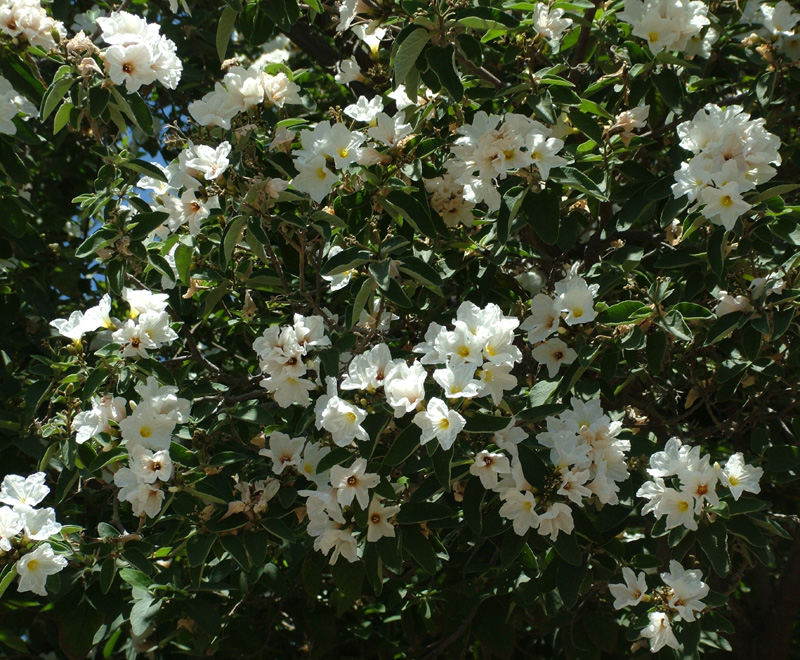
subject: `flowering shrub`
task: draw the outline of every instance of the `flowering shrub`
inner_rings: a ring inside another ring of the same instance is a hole
[[[3,370],[0,415],[0,645],[8,656],[76,659],[191,656],[316,658],[563,657],[578,660],[627,657],[795,658],[800,607],[800,449],[798,285],[800,14],[787,2],[684,0],[401,0],[244,0],[99,4],[0,0],[0,270]]]

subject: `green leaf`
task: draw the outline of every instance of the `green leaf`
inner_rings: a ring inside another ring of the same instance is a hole
[[[662,98],[668,107],[677,115],[682,114],[684,109],[683,86],[677,73],[671,69],[665,68],[658,74],[651,75],[651,79]]]
[[[466,423],[463,431],[470,433],[493,433],[505,429],[511,421],[509,417],[498,416],[481,413],[474,413],[466,417]]]
[[[491,30],[500,30],[505,31],[510,28],[515,28],[519,26],[521,22],[512,16],[492,7],[478,6],[480,7],[472,7],[458,11],[454,17],[456,23],[463,27],[482,30],[486,31]]]
[[[27,183],[30,177],[25,165],[17,153],[15,147],[4,139],[0,139],[0,165],[8,176],[16,183]],[[9,202],[4,201],[4,204],[9,204]]]
[[[148,135],[153,135],[153,118],[150,109],[147,104],[138,92],[129,95],[127,99],[133,112],[136,123],[141,130]]]
[[[133,159],[119,164],[121,166],[143,175],[151,177],[166,183],[168,180],[166,176],[162,170],[154,164],[144,160],[138,159]]]
[[[55,135],[69,123],[72,112],[75,108],[73,104],[67,101],[65,101],[61,106],[56,113],[53,125],[53,134]]]
[[[108,557],[101,564],[100,576],[99,580],[101,589],[104,594],[108,593],[112,586],[116,575],[116,560],[112,557]]]
[[[333,449],[318,462],[316,473],[320,474],[324,473],[334,466],[342,464],[346,462],[353,457],[353,452],[344,447],[337,447]]]
[[[732,331],[746,322],[748,315],[742,312],[733,312],[719,317],[712,325],[708,332],[705,345],[710,345],[716,343],[729,335]]]
[[[607,200],[605,195],[594,181],[583,172],[575,167],[563,166],[552,171],[551,175],[553,179],[565,185],[576,189],[600,200]]]
[[[75,78],[63,77],[56,80],[51,84],[42,100],[42,104],[40,110],[40,120],[44,123],[63,99],[76,80]]]
[[[96,119],[100,117],[104,112],[110,99],[111,94],[107,89],[97,85],[89,90],[89,109],[91,118]]]
[[[558,241],[561,216],[560,211],[560,186],[558,191],[550,187],[538,192],[532,190],[524,197],[520,211],[537,236],[548,245],[555,245]]]
[[[225,60],[228,46],[231,36],[234,30],[238,12],[234,10],[231,6],[226,6],[223,10],[218,23],[215,40],[216,48],[220,63]]]
[[[241,215],[236,217],[227,224],[223,238],[223,253],[226,264],[229,263],[236,246],[241,239],[247,219],[245,215]]]
[[[186,552],[190,567],[198,566],[204,563],[209,553],[217,538],[216,534],[196,534],[188,539],[186,546]]]
[[[345,249],[331,257],[327,260],[320,271],[321,275],[336,275],[355,268],[364,264],[371,260],[372,254],[368,251],[358,246],[355,246]]]
[[[352,303],[348,304],[345,314],[345,324],[348,329],[353,328],[359,321],[362,310],[364,309],[370,296],[374,291],[376,287],[375,281],[369,277],[364,276],[357,279],[352,286],[350,290],[356,292],[355,296],[352,300]]]
[[[398,268],[399,271],[409,275],[418,283],[440,294],[441,296],[442,279],[438,272],[431,266],[418,257],[410,256],[404,256]]]
[[[152,620],[160,610],[161,604],[161,600],[156,600],[148,596],[135,601],[130,616],[131,631],[134,635],[141,636],[145,634]]]
[[[559,564],[557,572],[557,581],[559,593],[566,608],[572,608],[577,601],[580,592],[580,588],[588,572],[588,564],[583,562],[576,568],[565,561]],[[564,533],[559,533],[560,538]]]
[[[568,534],[562,531],[558,535],[553,545],[556,551],[563,560],[573,566],[582,566],[582,554],[578,544],[576,535],[574,533]]]
[[[162,225],[169,217],[169,213],[163,212],[150,212],[148,213],[142,213],[135,215],[131,219],[136,222],[129,227],[128,234],[132,241],[141,241],[153,231]]]
[[[602,130],[595,120],[588,114],[577,110],[573,110],[568,113],[568,117],[571,123],[593,141],[599,144],[603,144],[603,135]]]
[[[398,524],[412,524],[457,517],[457,512],[444,504],[437,502],[409,502],[401,504],[401,508],[396,517]]]
[[[438,234],[431,218],[429,210],[419,202],[416,198],[405,192],[398,190],[392,190],[385,198],[382,203],[385,209],[391,214],[395,216],[399,215],[415,228],[415,230],[430,238],[436,238]]]
[[[392,259],[385,259],[385,261],[369,263],[369,271],[375,281],[380,288],[385,291],[389,288],[391,280],[390,274]]]
[[[282,30],[287,32],[291,30],[292,26],[300,19],[301,15],[297,0],[266,0],[268,1],[259,3],[259,9]]]
[[[144,573],[135,569],[126,568],[119,571],[120,577],[128,584],[137,589],[148,590],[152,583],[152,580]]]
[[[691,320],[706,320],[714,317],[713,313],[705,307],[694,303],[686,302],[680,302],[673,305],[671,309],[680,313],[684,319]]]
[[[730,559],[727,548],[727,534],[725,523],[719,520],[710,525],[701,525],[697,531],[696,536],[700,548],[709,560],[715,571],[720,577],[726,577],[730,570]]]
[[[110,225],[103,225],[83,242],[76,250],[75,255],[78,258],[84,258],[94,256],[97,251],[118,239],[121,235],[117,227]]]
[[[406,308],[406,309],[414,307],[413,303],[405,292],[402,286],[394,279],[390,279],[388,288],[385,293],[386,297],[401,308]]]
[[[689,342],[693,341],[693,336],[690,330],[679,311],[672,309],[663,317],[655,319],[657,324],[679,339]]]
[[[411,456],[420,444],[421,430],[416,424],[409,424],[397,437],[389,450],[383,460],[383,465],[398,466]]]
[[[443,88],[447,91],[449,95],[454,101],[458,102],[462,100],[464,93],[464,88],[457,70],[455,59],[455,47],[451,44],[445,47],[439,46],[431,46],[426,49],[425,56],[429,67],[436,75]]]
[[[629,324],[635,320],[639,320],[651,316],[653,312],[649,306],[639,301],[627,300],[616,304],[599,313],[594,321],[608,325],[614,325]]]
[[[250,566],[249,559],[242,540],[238,536],[230,535],[222,535],[220,538],[220,542],[222,546],[244,570],[248,570]]]
[[[400,530],[401,542],[403,550],[421,566],[428,573],[433,574],[436,572],[437,560],[435,553],[431,544],[417,528],[404,528]]]
[[[10,585],[17,574],[16,563],[11,564],[6,564],[0,573],[0,600],[2,600],[2,596]]]
[[[394,59],[394,68],[395,86],[405,84],[408,75],[414,68],[417,60],[430,39],[431,34],[425,29],[421,27],[417,27],[407,34],[404,39],[400,42]],[[413,94],[414,90],[409,90],[409,93]]]
[[[290,543],[294,543],[296,540],[296,536],[288,526],[281,520],[277,518],[269,518],[262,521],[264,528],[270,533]]]

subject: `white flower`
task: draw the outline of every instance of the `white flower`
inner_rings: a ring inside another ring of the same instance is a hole
[[[117,423],[126,417],[126,400],[122,397],[114,397],[108,396],[98,397],[91,398],[92,407],[91,411],[82,411],[75,416],[72,422],[72,427],[76,434],[76,442],[80,444],[84,443],[100,433],[111,431],[110,421]]]
[[[194,156],[185,163],[187,167],[198,171],[203,174],[204,178],[210,181],[219,178],[227,169],[229,165],[228,155],[230,154],[232,148],[229,142],[224,141],[215,148],[204,145],[198,145],[193,147]]]
[[[583,485],[590,479],[590,470],[585,470],[569,469],[565,467],[560,470],[562,482],[557,493],[567,498],[576,505],[583,506],[582,499],[592,496],[592,491]]]
[[[431,398],[425,411],[417,413],[412,422],[422,429],[421,443],[425,444],[432,439],[436,439],[444,450],[448,450],[453,444],[459,432],[464,428],[466,421],[458,412],[448,409],[446,404],[441,399]]]
[[[627,566],[622,569],[625,584],[609,584],[609,590],[615,599],[613,606],[616,609],[620,609],[630,606],[634,606],[641,602],[647,593],[646,577],[644,572],[640,572],[637,578],[633,570]]]
[[[27,477],[11,474],[5,476],[0,487],[0,503],[24,510],[38,505],[49,492],[50,488],[44,485],[46,476],[44,472],[37,472]]]
[[[649,625],[641,631],[641,636],[650,639],[650,649],[652,653],[655,653],[665,646],[676,649],[680,648],[680,644],[674,634],[672,630],[668,616],[662,612],[648,612]]]
[[[520,327],[521,330],[528,332],[527,340],[531,343],[539,343],[558,330],[560,315],[558,310],[556,310],[553,299],[545,294],[539,293],[531,300],[531,315],[524,321]]]
[[[485,362],[481,368],[477,370],[476,375],[480,379],[481,387],[479,395],[483,396],[490,395],[495,406],[502,400],[504,391],[510,390],[517,386],[517,378],[510,373],[512,365],[497,365],[490,362]]]
[[[415,410],[417,406],[425,397],[424,384],[427,374],[426,370],[419,361],[415,360],[410,366],[404,361],[396,361],[385,374],[384,385],[384,392],[388,403],[394,410],[394,416],[398,418]]]
[[[345,115],[352,118],[357,121],[368,123],[372,123],[384,109],[383,102],[380,96],[376,96],[368,100],[365,96],[360,96],[355,104],[347,105],[343,111]]]
[[[25,519],[21,514],[10,507],[4,506],[0,508],[0,551],[7,552],[12,551],[12,546],[10,540],[22,531],[25,524]]]
[[[719,317],[723,315],[738,312],[746,313],[752,311],[752,307],[750,300],[747,296],[741,295],[735,297],[731,295],[726,291],[720,289],[715,296],[719,302],[714,310],[715,315]]]
[[[570,347],[564,342],[557,338],[552,338],[534,348],[532,352],[532,357],[537,361],[542,363],[547,367],[549,377],[554,378],[557,374],[562,364],[568,365],[573,363],[577,357],[576,351]]]
[[[571,534],[574,528],[574,523],[570,507],[562,503],[558,502],[552,504],[545,512],[539,515],[539,521],[538,534],[545,536],[550,535],[551,541],[555,541],[560,531]]]
[[[164,492],[155,484],[150,484],[138,479],[134,472],[128,468],[121,468],[114,474],[114,484],[120,487],[119,496],[120,501],[127,501],[131,503],[133,514],[139,516],[155,517],[159,514],[164,497]]]
[[[573,276],[555,284],[556,297],[553,304],[555,310],[567,314],[564,318],[567,325],[575,325],[593,321],[596,315],[593,306],[595,293],[599,290],[599,285],[588,285],[582,277]]]
[[[551,42],[556,42],[560,40],[564,32],[572,26],[573,21],[569,18],[563,18],[564,11],[561,9],[550,9],[546,3],[541,2],[534,8],[533,22],[534,28],[538,33]]]
[[[130,456],[130,469],[139,481],[151,484],[158,480],[163,481],[167,481],[171,478],[173,469],[172,461],[167,450],[153,452],[141,445],[134,446]]]
[[[173,386],[160,386],[153,376],[148,376],[146,382],[137,384],[134,388],[144,402],[148,404],[155,413],[166,416],[179,424],[187,422],[191,411],[191,404],[189,400],[177,397],[178,388]]]
[[[321,445],[309,441],[302,452],[298,467],[298,471],[309,480],[317,484],[318,488],[324,486],[329,480],[327,471],[321,474],[316,473],[320,461],[330,452],[330,449]]]
[[[484,488],[489,489],[497,488],[499,475],[510,473],[510,466],[508,458],[504,455],[500,453],[493,453],[483,449],[476,457],[474,462],[470,467],[470,473],[474,475],[478,476]]]
[[[405,123],[404,113],[400,111],[392,118],[385,113],[381,112],[376,116],[376,125],[370,127],[367,131],[369,136],[387,146],[392,147],[396,145],[402,138],[408,135],[412,132],[412,128],[410,124]],[[426,178],[426,187],[428,187],[428,181]]]
[[[316,427],[330,432],[334,443],[342,447],[346,446],[352,443],[354,439],[363,440],[369,439],[367,432],[361,425],[366,417],[366,411],[338,397],[336,390],[335,380],[328,377],[328,392],[327,396],[320,397],[315,405],[316,421]]]
[[[153,56],[150,46],[142,43],[126,46],[114,45],[108,48],[105,54],[109,78],[117,85],[125,85],[129,93],[136,92],[141,86],[150,84],[156,80],[156,74],[151,68],[151,63]]]
[[[460,398],[471,398],[477,396],[482,387],[480,381],[474,379],[475,367],[467,363],[454,366],[448,366],[443,369],[438,369],[434,371],[433,378],[442,388],[446,397],[451,399]]]
[[[665,488],[655,509],[656,517],[667,516],[666,523],[666,529],[670,529],[682,525],[690,530],[697,530],[698,526],[694,516],[695,507],[692,493],[682,492],[668,487]]]
[[[514,530],[517,535],[524,536],[528,530],[537,528],[539,524],[539,517],[535,510],[536,502],[533,493],[529,492],[522,493],[514,489],[509,489],[502,494],[501,498],[504,502],[499,511],[499,515],[507,519],[512,520],[512,525]]]
[[[698,570],[684,570],[679,562],[672,560],[669,565],[671,570],[666,573],[662,573],[661,577],[665,584],[672,588],[673,594],[669,600],[669,605],[678,611],[683,620],[691,622],[695,620],[695,612],[702,611],[707,606],[700,600],[709,594],[709,586],[702,581],[702,572]]]
[[[18,591],[22,592],[31,591],[42,596],[47,596],[46,585],[47,577],[61,571],[68,563],[66,558],[56,555],[50,545],[45,543],[39,546],[31,552],[23,556],[16,564],[16,569],[19,576]]]
[[[282,374],[278,376],[271,376],[260,381],[260,386],[272,393],[275,401],[280,407],[285,408],[292,405],[299,405],[305,407],[310,405],[310,400],[307,392],[316,389],[316,385],[308,379],[297,377],[287,374]]]
[[[367,542],[375,542],[384,537],[395,537],[395,528],[388,520],[400,511],[401,506],[383,506],[381,499],[377,495],[373,495],[367,515],[368,528],[367,537]]]
[[[305,163],[297,163],[298,175],[293,178],[292,185],[297,191],[308,193],[312,200],[319,203],[327,196],[338,181],[338,176],[328,169],[325,157],[321,155]]]
[[[363,76],[354,55],[349,58],[341,61],[337,63],[337,72],[335,76],[335,81],[341,85],[345,85],[351,82],[363,80]]]
[[[355,497],[362,509],[367,509],[369,502],[368,489],[373,488],[380,482],[379,474],[366,472],[367,461],[363,458],[357,458],[348,469],[341,466],[332,466],[330,473],[330,485],[336,489],[336,498],[339,504],[343,506],[350,505]]]
[[[168,450],[176,421],[168,416],[157,413],[149,403],[143,402],[135,408],[132,414],[119,422],[119,426],[122,437],[131,449],[137,444],[151,450],[156,451]]]
[[[314,548],[326,555],[333,550],[329,562],[331,565],[335,564],[340,556],[344,557],[350,563],[358,561],[357,546],[357,542],[350,529],[339,529],[337,526],[325,531],[315,539]]]
[[[759,481],[763,474],[763,468],[750,466],[746,464],[742,453],[738,452],[730,456],[724,468],[718,472],[721,483],[728,488],[735,500],[738,500],[742,493],[745,491],[757,494],[761,491]]]
[[[281,474],[286,467],[299,465],[300,459],[300,452],[305,441],[305,437],[290,438],[289,435],[276,431],[269,435],[269,448],[260,449],[259,454],[268,458],[272,461],[272,469],[274,473]]]
[[[30,539],[39,541],[46,540],[60,532],[62,527],[56,520],[54,509],[50,508],[36,510],[32,509],[27,509],[22,512],[22,516],[24,520],[25,535]]]

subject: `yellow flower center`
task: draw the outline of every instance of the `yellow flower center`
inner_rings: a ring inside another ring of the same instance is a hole
[[[685,501],[681,501],[677,504],[677,508],[680,512],[684,512],[688,511],[689,507],[689,503]]]
[[[152,429],[148,426],[143,426],[140,430],[140,434],[142,438],[147,438],[151,437],[152,433]]]
[[[442,417],[439,421],[437,425],[438,429],[443,430],[444,430],[448,429],[450,425],[450,421],[446,417]]]
[[[532,504],[531,502],[526,500],[527,501],[524,501],[522,507],[527,511],[531,511],[532,509]]]
[[[28,562],[27,567],[29,571],[36,571],[39,565],[39,561],[35,559],[33,559]]]
[[[658,41],[659,37],[659,35],[656,31],[651,31],[648,35],[648,39],[650,43],[654,43]]]
[[[349,412],[345,414],[345,419],[346,419],[348,423],[352,424],[356,422],[357,417],[356,416],[353,412]]]
[[[327,175],[324,169],[325,168],[319,167],[316,173],[317,177],[321,180],[325,180],[327,177]]]
[[[583,308],[579,307],[575,307],[571,310],[574,318],[579,318],[583,316],[584,312]]]
[[[720,205],[727,208],[733,205],[733,201],[730,196],[726,195],[720,199]]]
[[[470,350],[467,346],[463,345],[456,350],[457,354],[463,358],[467,358],[470,354]]]
[[[736,476],[732,475],[728,478],[729,483],[731,486],[735,486],[739,485],[740,481]]]
[[[345,158],[347,157],[349,153],[349,149],[345,148],[338,149],[338,153],[341,158]]]

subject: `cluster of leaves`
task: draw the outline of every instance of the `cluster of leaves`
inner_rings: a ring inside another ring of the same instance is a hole
[[[559,44],[548,44],[532,29],[532,2],[369,1],[369,18],[391,30],[392,46],[371,56],[351,33],[336,34],[333,3],[319,0],[191,2],[192,15],[170,13],[165,2],[135,2],[135,9],[175,42],[185,70],[179,89],[147,88],[133,94],[81,73],[64,48],[38,57],[8,40],[1,41],[0,72],[40,109],[40,120],[17,121],[18,134],[0,138],[1,195],[0,258],[17,261],[0,275],[2,357],[0,439],[4,473],[48,472],[71,566],[49,582],[50,598],[37,601],[6,590],[0,602],[0,645],[27,658],[51,651],[66,658],[219,653],[231,657],[457,657],[622,657],[640,635],[642,612],[615,613],[607,588],[623,566],[664,571],[672,558],[700,568],[712,588],[703,617],[675,628],[683,647],[674,657],[792,657],[800,578],[798,361],[800,357],[797,202],[799,67],[775,53],[743,46],[733,3],[714,7],[720,38],[709,58],[654,55],[614,17],[622,2],[558,1],[575,23]],[[357,453],[383,478],[383,488],[402,479],[408,494],[397,517],[397,535],[368,545],[360,562],[328,564],[305,532],[297,481],[286,477],[265,512],[227,511],[245,486],[270,476],[270,464],[258,455],[266,431],[301,433],[313,426],[313,409],[277,407],[263,389],[253,342],[268,326],[329,309],[338,317],[327,329],[333,345],[320,355],[320,375],[340,375],[340,356],[386,341],[396,357],[408,355],[433,320],[447,326],[458,303],[495,304],[521,319],[531,296],[515,277],[536,268],[551,285],[576,261],[589,281],[600,285],[595,322],[570,328],[562,337],[579,353],[576,362],[551,381],[524,345],[518,388],[505,400],[504,418],[474,411],[458,443],[449,451],[419,448],[419,429],[396,430],[387,406],[366,394],[369,440],[331,452],[319,472]],[[619,505],[574,510],[576,531],[552,542],[534,532],[519,537],[498,513],[500,501],[469,473],[469,464],[513,414],[530,436],[521,447],[531,483],[543,470],[534,437],[547,417],[566,409],[571,396],[601,399],[604,409],[624,412],[631,478],[622,485]],[[297,174],[290,156],[268,148],[274,129],[341,116],[341,107],[401,84],[440,95],[417,112],[426,132],[415,134],[356,181],[345,177],[324,208],[296,193],[268,203],[259,183]],[[553,170],[546,184],[513,173],[500,183],[502,206],[496,214],[476,210],[476,226],[448,228],[429,203],[424,181],[441,173],[454,132],[478,112],[523,114],[549,125],[567,122],[564,152],[571,164]],[[754,209],[730,231],[710,223],[670,190],[683,159],[674,128],[709,103],[741,105],[782,140],[779,176],[748,197]],[[125,454],[112,440],[77,445],[70,423],[96,394],[134,398],[133,387],[149,375],[180,389],[193,411],[169,450],[179,468],[160,517],[138,520],[118,501],[109,471]],[[649,457],[674,435],[721,460],[739,450],[764,469],[761,496],[724,500],[701,518],[699,530],[671,529],[640,515],[639,489]],[[149,359],[122,359],[113,345],[93,354],[58,338],[47,323],[135,284],[159,291],[174,271],[165,259],[174,246],[178,286],[170,291],[170,310],[181,338]],[[192,125],[185,107],[214,86],[226,55],[256,56],[265,42],[281,33],[295,44],[290,74],[301,89],[305,105],[257,109],[237,118],[229,131]],[[166,217],[133,188],[142,175],[164,178],[152,161],[170,162],[188,141],[234,144],[229,174],[217,185],[224,204],[196,236],[176,233],[164,242],[146,240]],[[787,285],[747,311],[715,316],[714,291],[745,292],[753,278],[781,271]],[[620,111],[649,104],[648,128],[624,142],[613,128]],[[334,83],[334,64],[354,54],[366,76],[348,88]],[[399,316],[385,332],[359,326],[361,312],[375,307]],[[356,270],[348,287],[332,293],[323,277]],[[55,1],[52,14],[69,24],[74,6]],[[333,238],[344,250],[327,257]]]

